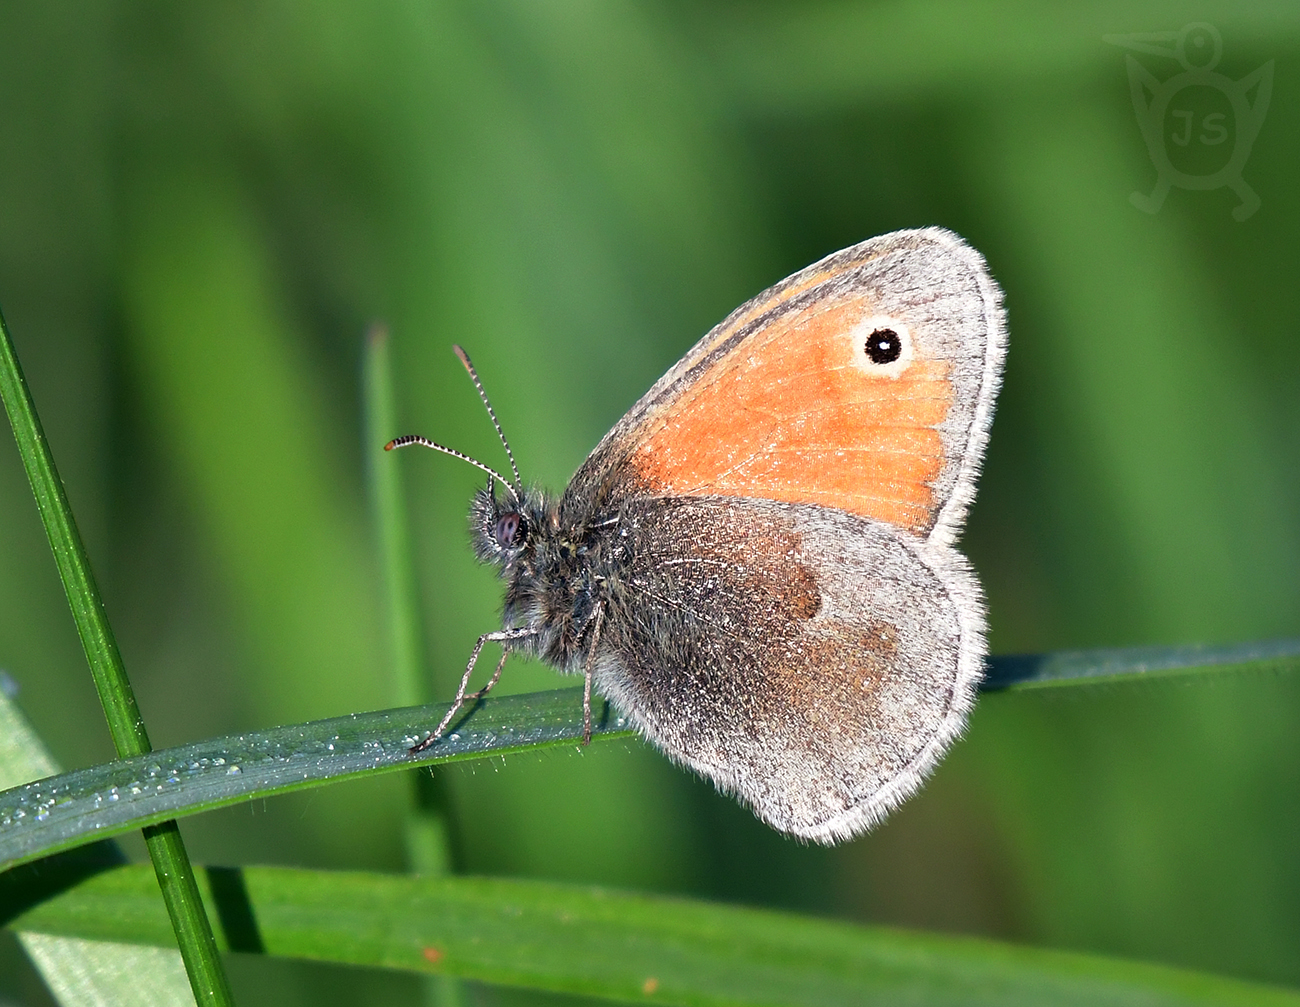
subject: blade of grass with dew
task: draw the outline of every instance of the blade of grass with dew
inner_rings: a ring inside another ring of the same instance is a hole
[[[583,736],[580,688],[482,700],[460,718],[434,747],[414,758],[408,752],[448,710],[445,705],[358,714],[190,744],[68,773],[0,793],[0,869],[157,821],[363,775],[409,770],[421,766],[579,742]],[[632,737],[631,727],[606,704],[597,704],[592,741]]]
[[[989,1005],[1052,1004],[1056,1007],[1172,1007],[1176,1005],[1300,1007],[1300,992],[1180,969],[1087,954],[1046,950],[969,937],[920,933],[698,901],[622,893],[576,885],[512,879],[401,876],[259,867],[207,871],[228,948],[282,957],[437,974],[562,993],[697,1007],[826,1007],[847,1004]],[[110,869],[62,891],[57,863],[38,873],[27,867],[26,912],[11,925],[66,936],[127,938],[150,944],[169,940],[166,919],[150,894],[150,878],[141,867]]]
[[[359,776],[578,743],[582,735],[581,688],[479,700],[435,746],[413,759],[408,750],[447,712],[446,704],[360,714],[203,741],[75,771],[0,792],[0,870],[154,822]],[[1074,686],[1183,678],[1211,674],[1300,673],[1300,641],[1277,641],[1216,648],[1145,648],[992,659],[987,685],[990,690]],[[607,703],[597,704],[592,742],[633,738],[631,725]]]
[[[92,569],[4,319],[0,314],[0,392],[74,618],[116,750],[122,758],[148,753],[151,747]],[[163,821],[145,828],[145,840],[197,1002],[222,1007],[234,1003],[198,891],[190,863],[175,821]]]
[[[194,999],[181,957],[176,949],[50,935],[19,930],[16,937],[61,1007],[192,1007]],[[0,786],[10,786],[56,773],[58,766],[14,701],[0,689]],[[100,843],[105,865],[125,863],[125,858],[113,842]]]

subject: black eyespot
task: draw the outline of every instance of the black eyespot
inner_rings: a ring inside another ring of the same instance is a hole
[[[887,328],[881,328],[873,331],[867,339],[865,347],[865,352],[873,364],[883,365],[895,362],[902,355],[902,339],[895,330]]]
[[[516,544],[523,523],[521,514],[514,512],[508,512],[498,519],[495,529],[495,539],[501,548],[509,548]]]

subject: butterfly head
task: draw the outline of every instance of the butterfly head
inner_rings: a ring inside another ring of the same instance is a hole
[[[489,481],[487,486],[477,492],[470,509],[470,531],[474,551],[480,562],[492,564],[504,573],[517,566],[520,561],[533,553],[539,541],[554,524],[555,506],[543,492],[534,488],[518,490],[509,489],[499,498],[494,483]]]
[[[503,612],[504,626],[529,630],[529,638],[514,645],[568,671],[581,664],[581,629],[590,617],[600,589],[601,571],[609,561],[608,537],[561,521],[557,499],[537,489],[508,490],[498,496],[496,486],[490,484],[477,492],[470,510],[471,537],[478,560],[494,567],[506,585]]]

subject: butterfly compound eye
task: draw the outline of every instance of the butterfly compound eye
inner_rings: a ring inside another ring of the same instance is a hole
[[[522,516],[516,512],[509,512],[498,519],[495,529],[495,539],[502,548],[509,548],[516,544],[522,524]]]
[[[898,332],[890,328],[877,328],[868,336],[865,347],[865,353],[873,364],[886,365],[897,361],[902,353],[903,347],[902,340]]]

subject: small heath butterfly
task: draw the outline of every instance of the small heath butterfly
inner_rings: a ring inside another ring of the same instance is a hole
[[[690,350],[603,438],[559,498],[522,484],[512,455],[509,480],[474,459],[420,437],[397,438],[387,448],[422,444],[467,460],[489,474],[470,507],[474,550],[505,580],[504,629],[479,637],[451,711],[414,753],[432,747],[462,705],[493,687],[510,652],[523,652],[585,678],[584,715],[589,740],[591,689],[599,690],[655,746],[734,796],[777,831],[828,844],[863,833],[915,790],[961,730],[974,700],[986,652],[984,610],[979,582],[954,544],[972,501],[1007,350],[1000,292],[980,255],[952,232],[930,227],[877,237],[830,255],[743,304]],[[486,688],[467,694],[470,673],[487,642],[500,642],[505,652]],[[457,348],[500,435],[501,429],[466,354]]]

